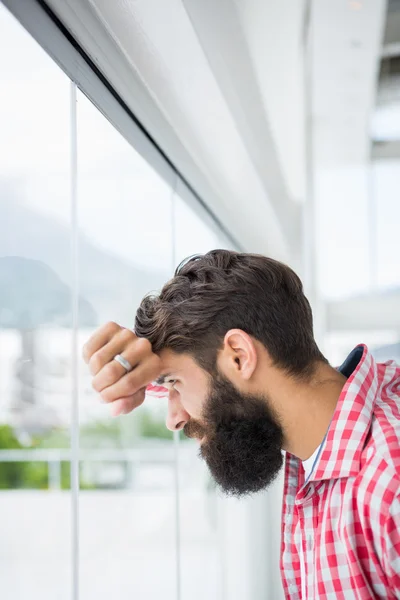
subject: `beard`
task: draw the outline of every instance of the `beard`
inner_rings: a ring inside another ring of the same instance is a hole
[[[283,465],[282,447],[283,441],[283,430],[277,417],[274,413],[266,396],[243,394],[226,378],[219,373],[211,379],[211,387],[202,414],[202,423],[192,420],[184,425],[184,433],[189,437],[203,438],[199,453],[200,457],[206,462],[215,481],[222,491],[229,496],[241,497],[267,488],[278,475]]]

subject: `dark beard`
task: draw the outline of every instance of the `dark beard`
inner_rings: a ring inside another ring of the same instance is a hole
[[[183,430],[188,437],[205,437],[200,449],[200,457],[205,460],[215,481],[226,495],[240,497],[257,492],[269,486],[279,473],[283,465],[282,447],[283,441],[283,430],[277,418],[269,407],[267,398],[240,393],[231,382],[220,374],[212,378],[212,387],[205,404],[202,419],[203,425],[196,421],[188,421]]]

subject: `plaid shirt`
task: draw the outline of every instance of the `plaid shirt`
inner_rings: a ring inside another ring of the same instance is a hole
[[[400,599],[400,367],[392,361],[378,365],[365,346],[358,346],[351,354],[340,370],[349,378],[342,391],[328,431],[308,480],[304,482],[304,469],[300,460],[286,452],[284,493],[282,517],[281,570],[286,600],[386,599]],[[302,587],[307,591],[302,599],[301,560],[304,560],[305,580]]]

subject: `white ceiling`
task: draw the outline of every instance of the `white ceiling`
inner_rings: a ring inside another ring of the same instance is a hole
[[[305,107],[304,41],[307,33],[307,1],[303,0],[260,1],[256,0],[49,0],[49,4],[168,156],[246,249],[272,255],[294,263],[300,259],[300,207],[306,196],[305,131],[308,124],[313,132],[315,170],[344,164],[365,162],[369,155],[369,116],[375,101],[375,85],[386,4],[385,0],[317,0],[312,3],[311,38],[313,56],[312,67],[312,115],[308,122]]]
[[[296,6],[288,31],[297,32],[279,61],[275,42],[288,32],[287,16],[293,2],[281,0],[280,9],[269,15],[260,2],[252,8],[242,1],[222,0],[217,4],[204,0],[200,3],[188,0],[138,0],[110,2],[106,0],[50,0],[49,4],[166,153],[246,249],[267,253],[290,261],[299,254],[300,212],[295,199],[302,199],[304,189],[302,161],[301,108],[303,93],[301,86],[301,52],[299,36],[302,20],[301,1]],[[251,44],[247,42],[253,27],[258,29]]]
[[[400,313],[398,309],[400,305],[400,290],[393,289],[382,293],[377,292],[340,301],[328,303],[326,309],[326,325],[328,330],[333,331],[360,331],[377,330],[400,331]]]
[[[358,1],[338,0],[319,0],[314,3],[314,13],[315,17],[312,34],[313,54],[313,121],[316,168],[327,168],[365,164],[370,155],[370,121],[375,103],[380,54],[384,30],[386,10],[386,0],[362,0]]]

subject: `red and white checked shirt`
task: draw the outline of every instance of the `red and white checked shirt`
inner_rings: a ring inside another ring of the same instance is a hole
[[[400,367],[392,361],[378,365],[365,346],[358,346],[344,364],[358,363],[351,374],[340,368],[349,377],[342,391],[326,436],[308,481],[304,482],[304,469],[300,460],[286,452],[282,519],[281,570],[285,595],[288,600],[339,600],[400,599]],[[303,587],[307,596],[302,597],[300,553],[303,553],[305,576]]]

